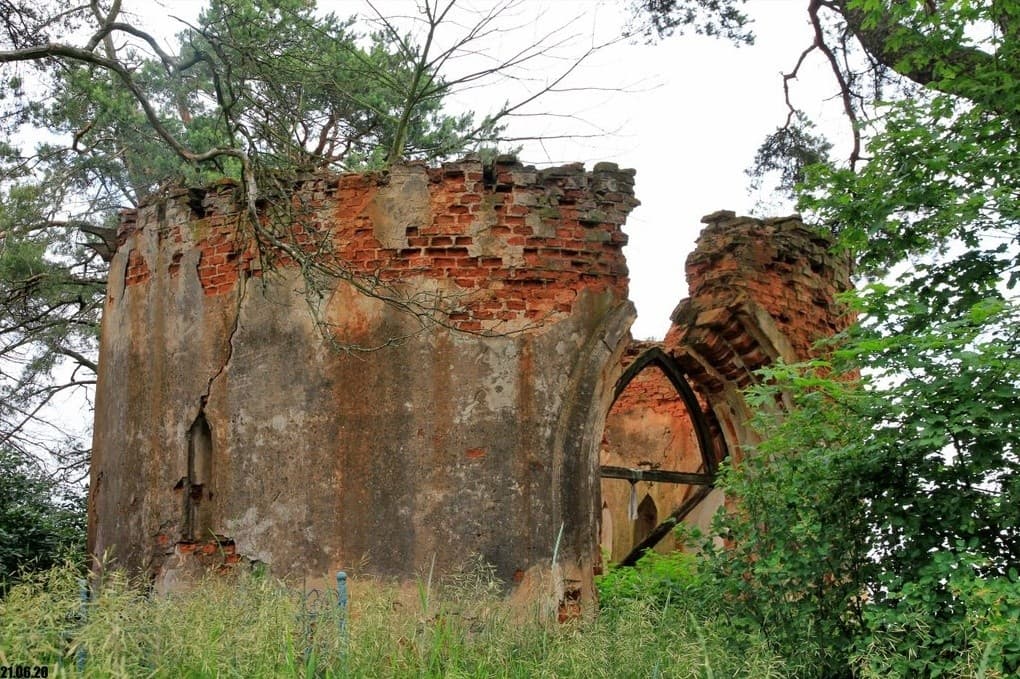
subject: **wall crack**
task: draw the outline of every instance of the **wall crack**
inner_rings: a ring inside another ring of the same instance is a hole
[[[241,325],[240,321],[243,303],[245,299],[249,277],[241,275],[238,280],[239,291],[235,308],[235,316],[227,340],[227,352],[223,362],[219,368],[209,379],[199,401],[200,413],[208,401],[214,383],[228,368],[232,359],[235,348],[235,338]]]

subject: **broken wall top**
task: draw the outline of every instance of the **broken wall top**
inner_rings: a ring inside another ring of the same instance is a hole
[[[743,388],[752,381],[752,372],[780,358],[791,363],[817,356],[816,343],[842,332],[853,319],[836,297],[850,288],[850,257],[835,251],[833,237],[803,224],[799,216],[765,219],[736,216],[732,211],[719,211],[702,219],[706,225],[685,265],[691,295],[677,306],[671,317],[673,323],[664,344],[680,359],[686,371],[708,391],[720,390],[726,382]]]
[[[634,171],[601,162],[588,172],[580,163],[539,170],[502,156],[490,167],[475,161],[460,161],[431,169],[419,164],[393,166],[389,171],[309,177],[293,183],[290,199],[260,206],[259,240],[245,218],[237,184],[223,180],[207,188],[179,190],[123,215],[119,235],[122,249],[130,249],[124,283],[129,286],[146,282],[159,267],[171,276],[177,275],[185,250],[196,246],[203,252],[197,269],[205,295],[221,295],[234,289],[239,276],[259,276],[268,268],[294,264],[294,257],[313,257],[382,295],[409,278],[433,279],[442,287],[450,324],[460,330],[502,332],[569,311],[580,290],[610,290],[624,298],[627,291],[627,267],[621,250],[627,239],[620,226],[638,202],[633,195]],[[277,239],[277,248],[264,246]]]

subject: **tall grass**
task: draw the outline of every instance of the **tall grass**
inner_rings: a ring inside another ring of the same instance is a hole
[[[375,581],[352,579],[350,611],[343,626],[335,592],[308,593],[290,588],[271,578],[242,573],[208,579],[189,592],[157,597],[114,572],[95,584],[95,595],[83,613],[79,598],[78,574],[71,567],[55,568],[11,589],[0,603],[0,665],[47,665],[49,676],[128,677],[604,677],[786,677],[782,663],[766,651],[765,643],[746,645],[740,653],[733,653],[724,621],[712,617],[711,611],[693,611],[676,601],[665,605],[639,601],[622,602],[591,620],[555,625],[509,607],[487,570],[477,566],[440,584],[426,579],[416,593]]]

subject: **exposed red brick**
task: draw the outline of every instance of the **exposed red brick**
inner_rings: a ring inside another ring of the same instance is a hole
[[[690,296],[678,306],[664,344],[675,353],[693,350],[711,362],[716,373],[742,387],[750,383],[752,371],[771,362],[772,356],[747,329],[746,308],[760,308],[771,320],[782,339],[793,350],[793,358],[803,360],[817,355],[815,343],[845,329],[853,319],[835,298],[850,287],[848,258],[832,252],[832,238],[803,224],[798,217],[759,220],[723,211],[705,217],[706,226],[686,264]],[[693,362],[687,364],[693,378],[709,390],[723,388]]]
[[[432,217],[430,223],[407,227],[406,247],[386,249],[375,237],[371,213],[372,200],[385,176],[375,173],[314,177],[296,186],[293,203],[297,218],[283,238],[305,253],[322,252],[353,274],[396,280],[409,275],[451,279],[461,289],[485,291],[484,300],[467,303],[465,315],[450,319],[455,327],[474,332],[519,319],[531,320],[571,311],[580,290],[612,290],[625,297],[628,284],[626,267],[619,245],[627,241],[619,226],[636,202],[628,191],[609,198],[577,187],[584,168],[575,165],[538,171],[515,163],[499,164],[497,186],[482,186],[482,165],[468,162],[428,170]],[[260,275],[265,268],[293,266],[292,257],[278,252],[258,252],[252,234],[239,227],[241,210],[234,185],[226,182],[210,187],[204,200],[205,216],[197,222],[168,225],[174,233],[196,235],[197,241],[179,245],[199,249],[198,278],[207,297],[231,292],[241,276]],[[121,231],[127,240],[152,225],[143,208],[123,214]],[[134,285],[147,282],[153,276],[141,256],[132,249],[125,284]],[[555,238],[535,235],[530,220],[533,210],[549,225],[548,210],[557,210]],[[580,222],[586,212],[574,204],[596,205],[600,212],[616,215],[612,222],[593,226]],[[531,270],[520,270],[513,256],[494,256],[523,246],[525,263]],[[479,241],[479,219],[483,219],[486,249],[480,255],[472,250]],[[616,172],[617,184],[632,187],[632,172]],[[537,294],[536,281],[563,292],[559,295]],[[171,276],[180,275],[181,250],[166,271]],[[177,210],[166,214],[190,215],[191,211]],[[549,195],[559,196],[558,204],[550,204]],[[165,199],[187,201],[186,194]],[[589,237],[594,230],[606,235]],[[268,255],[270,261],[255,261]],[[298,215],[309,214],[303,222]]]
[[[133,248],[129,253],[125,276],[125,285],[128,286],[147,282],[151,278],[152,274],[144,258],[137,249]]]

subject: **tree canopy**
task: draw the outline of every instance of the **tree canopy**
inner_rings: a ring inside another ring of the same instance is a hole
[[[0,447],[0,595],[26,571],[51,567],[66,559],[80,557],[85,545],[83,498],[63,487],[49,475],[19,455]]]
[[[811,0],[805,4],[815,37],[783,82],[790,89],[803,60],[816,53],[828,63],[854,139],[849,159],[828,158],[820,138],[803,134],[805,116],[791,106],[789,119],[763,146],[756,171],[780,169],[815,223],[836,233],[857,262],[858,291],[848,299],[860,320],[831,350],[830,361],[771,370],[754,396],[757,405],[771,404],[782,390],[798,404],[780,420],[761,414],[764,442],[742,469],[730,469],[727,485],[744,511],[729,513],[720,523],[733,548],[714,552],[712,563],[728,600],[741,602],[735,615],[751,626],[761,626],[805,676],[1011,676],[1020,670],[1020,638],[1015,631],[1020,609],[1020,436],[1015,417],[1020,375],[1020,308],[1015,290],[1020,272],[1020,4],[1007,0],[968,3],[833,1]],[[750,29],[738,1],[667,0],[640,3],[659,32],[688,27],[729,35]]]

